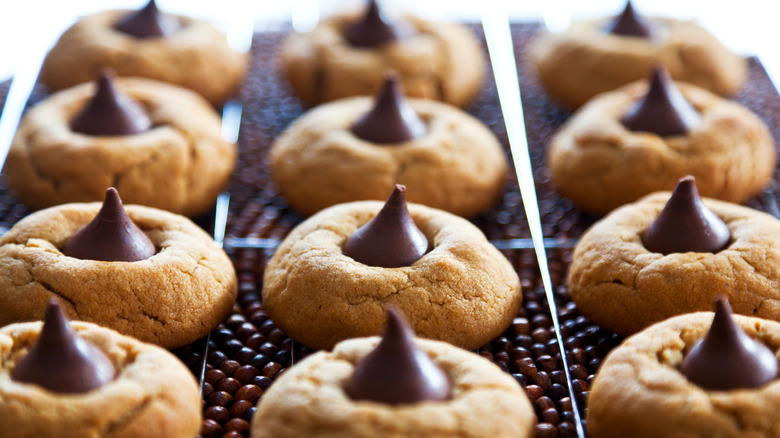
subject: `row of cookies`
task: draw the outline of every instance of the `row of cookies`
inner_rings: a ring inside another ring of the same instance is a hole
[[[442,53],[430,53],[427,63],[420,56],[432,39],[461,55],[445,62],[484,61],[467,31],[451,25],[429,24],[417,19],[391,24],[384,21],[374,1],[362,15],[337,16],[326,21],[308,35],[292,35],[279,52],[295,89],[311,102],[332,99],[341,93],[377,95],[340,99],[317,106],[295,121],[275,142],[269,153],[269,165],[282,193],[298,211],[314,215],[296,227],[279,246],[263,272],[262,307],[277,327],[296,341],[317,349],[333,349],[332,353],[321,352],[297,364],[276,383],[260,403],[253,424],[254,433],[282,436],[317,436],[331,429],[344,436],[402,435],[409,436],[497,435],[529,436],[534,416],[522,393],[510,413],[503,395],[491,394],[496,403],[490,413],[475,410],[469,399],[478,395],[455,389],[466,375],[451,367],[450,354],[462,355],[465,371],[476,357],[442,343],[440,353],[423,344],[428,355],[444,370],[454,392],[426,401],[415,400],[414,394],[426,392],[427,382],[402,370],[408,365],[395,365],[379,358],[387,337],[348,374],[356,359],[367,354],[369,342],[341,340],[381,333],[387,307],[400,309],[418,335],[473,350],[505,331],[517,314],[522,298],[517,275],[509,263],[470,222],[434,207],[465,216],[474,216],[496,201],[506,177],[506,156],[492,134],[472,117],[446,104],[404,96],[400,84],[413,96],[433,97],[426,82],[439,79],[440,99],[456,102],[446,76],[452,68],[435,64]],[[360,381],[368,362],[382,369],[386,382]],[[520,388],[509,376],[502,376],[501,388]],[[503,426],[487,428],[484,419],[501,417]],[[478,373],[499,380],[500,370],[486,368]],[[470,83],[460,83],[457,91],[473,93]],[[301,419],[293,426],[284,420],[292,414]],[[382,396],[369,395],[377,386],[385,388]],[[330,413],[332,405],[344,411],[334,418]],[[384,199],[393,190],[385,203],[358,199]],[[406,195],[423,205],[406,203]],[[395,331],[392,317],[386,331]],[[388,64],[397,71],[387,76]],[[479,63],[462,72],[469,75]],[[395,355],[406,357],[397,345]],[[410,71],[432,67],[433,71]]]
[[[676,181],[683,174],[694,173],[703,193],[726,201],[745,202],[758,194],[772,178],[776,152],[769,131],[760,119],[743,108],[689,84],[675,84],[664,77],[669,74],[657,68],[651,80],[595,96],[577,111],[551,142],[547,160],[557,189],[587,210],[604,213],[651,192],[677,184],[673,193],[656,193],[614,211],[586,232],[576,247],[568,276],[568,291],[578,308],[598,325],[623,335],[636,333],[607,357],[594,382],[588,402],[587,428],[590,436],[739,436],[746,431],[772,437],[774,420],[767,412],[777,381],[776,327],[772,321],[736,317],[743,334],[731,321],[730,306],[739,313],[774,320],[776,253],[773,237],[780,224],[776,218],[741,206],[707,199],[701,201],[692,176]],[[744,64],[689,23],[637,17],[629,5],[619,18],[578,24],[562,35],[541,37],[532,56],[550,93],[567,93],[556,85],[568,71],[544,71],[554,63],[576,62],[585,69],[586,84],[577,88],[580,95],[612,81],[627,81],[633,66],[668,63],[673,76],[697,82],[725,94],[734,93],[744,82]],[[706,315],[685,315],[649,326],[675,315],[711,309],[717,296],[722,297],[709,335]],[[695,50],[699,61],[687,63],[682,67],[706,70],[699,73],[685,72],[664,54],[679,53],[680,59],[691,59]],[[645,421],[647,410],[657,411],[663,420]],[[733,414],[728,420],[718,413],[725,405]],[[537,52],[546,45],[555,46],[554,54]],[[715,86],[713,76],[730,84],[727,88]],[[724,64],[717,69],[705,59],[716,59]],[[570,94],[576,107],[586,101]],[[681,416],[677,407],[690,406]]]
[[[765,123],[741,105],[714,94],[731,95],[740,90],[747,80],[747,61],[731,52],[694,22],[637,15],[628,1],[625,11],[615,18],[578,22],[562,33],[542,33],[531,45],[529,57],[547,91],[558,100],[578,109],[550,142],[547,154],[547,163],[554,183],[560,192],[585,210],[601,214],[655,191],[672,189],[678,179],[690,174],[695,177],[702,195],[739,203],[752,199],[769,184],[774,170],[775,146]]]
[[[228,257],[205,232],[188,219],[172,212],[195,215],[209,209],[229,178],[236,156],[235,146],[222,138],[219,118],[211,105],[223,102],[237,86],[245,68],[245,57],[228,49],[225,38],[206,22],[161,13],[152,1],[140,11],[109,11],[85,17],[67,31],[48,55],[42,71],[43,81],[54,90],[71,87],[55,93],[24,116],[4,169],[10,183],[27,207],[43,209],[19,221],[1,240],[2,275],[0,325],[43,318],[45,322],[10,324],[1,330],[0,436],[194,436],[200,428],[201,406],[197,382],[183,364],[163,348],[184,346],[209,333],[228,313],[237,295],[237,277]],[[131,202],[144,205],[122,206],[117,189]],[[123,76],[145,76],[115,79],[106,66]],[[89,322],[68,323],[65,315]],[[71,203],[104,199],[102,203]]]

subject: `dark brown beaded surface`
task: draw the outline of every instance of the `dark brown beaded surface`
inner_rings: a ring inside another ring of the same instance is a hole
[[[207,344],[204,340],[174,351],[198,378],[205,369],[202,385],[204,412],[201,437],[246,437],[256,403],[283,372],[313,352],[294,342],[278,329],[263,311],[260,295],[263,271],[271,251],[241,249],[232,252],[240,283],[239,298],[230,316],[211,333]],[[256,34],[253,44],[253,64],[242,91],[244,109],[240,137],[240,160],[230,187],[231,198],[227,237],[256,237],[281,239],[304,218],[289,209],[268,174],[266,156],[269,145],[304,109],[276,68],[274,53],[285,32]],[[576,436],[572,404],[550,315],[533,250],[503,250],[520,275],[524,298],[523,307],[506,332],[476,352],[515,377],[524,388],[539,418],[535,437],[557,437]],[[527,64],[525,53],[528,41],[539,28],[535,25],[513,25],[513,30],[529,143],[545,236],[558,239],[576,238],[598,218],[579,210],[555,192],[544,164],[544,145],[570,113],[547,98]],[[622,340],[588,321],[570,300],[565,289],[565,275],[572,256],[571,248],[550,249],[547,255],[575,398],[585,408],[591,382],[604,356]],[[509,176],[505,186],[505,193],[499,204],[472,221],[494,240],[530,237],[515,177]],[[780,143],[780,98],[757,59],[750,59],[750,82],[735,99],[756,112],[769,125],[776,143]],[[490,75],[484,82],[482,95],[467,110],[487,124],[507,148],[506,134],[494,84]],[[14,194],[0,185],[0,226],[10,226],[28,212],[15,201]],[[763,195],[748,204],[779,216],[774,183]],[[30,102],[39,101],[46,91],[38,87]],[[9,83],[0,84],[0,101],[4,101]],[[474,27],[475,33],[482,39],[480,27]]]

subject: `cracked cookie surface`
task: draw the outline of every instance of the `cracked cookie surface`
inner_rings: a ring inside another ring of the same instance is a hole
[[[549,93],[568,106],[575,108],[587,102],[592,97],[645,77],[658,64],[665,66],[675,80],[692,83],[721,95],[730,95],[739,90],[747,80],[747,64],[745,59],[733,53],[704,29],[694,22],[654,17],[649,19],[652,36],[648,38],[617,35],[606,32],[609,22],[604,19],[575,22],[563,33],[543,32],[531,45],[529,55],[538,72],[541,81]]]
[[[524,392],[513,378],[485,359],[442,342],[415,339],[417,346],[433,360],[448,377],[452,385],[452,399],[441,402],[428,401],[395,406],[369,401],[352,401],[344,390],[345,381],[351,376],[356,364],[377,346],[379,338],[349,340],[337,345],[332,352],[319,352],[299,363],[277,381],[259,403],[252,425],[252,436],[297,437],[468,437],[472,438],[489,437],[531,437],[536,419],[533,409]]]
[[[459,25],[426,21],[415,17],[404,17],[404,22],[413,32],[405,38],[376,47],[352,47],[343,35],[343,29],[358,18],[355,13],[335,16],[325,20],[310,32],[305,34],[293,33],[280,49],[279,57],[288,80],[300,97],[311,105],[351,96],[374,95],[384,81],[385,74],[392,69],[400,75],[406,95],[442,101],[458,106],[466,106],[479,92],[486,62],[479,43],[471,31]]]
[[[764,122],[746,108],[690,84],[678,83],[677,88],[701,115],[701,121],[686,134],[662,137],[648,132],[632,132],[619,121],[647,91],[647,81],[641,81],[596,97],[572,116],[550,142],[547,159],[552,179],[558,191],[586,210],[599,213],[604,213],[655,191],[673,189],[679,179],[688,175],[694,175],[700,195],[732,202],[742,203],[757,195],[770,181],[774,171],[776,153],[773,140]]]
[[[146,110],[152,122],[152,129],[135,135],[121,136],[91,136],[71,131],[70,121],[93,95],[93,84],[84,84],[56,93],[26,113],[11,147],[5,168],[10,184],[19,194],[21,201],[33,210],[69,202],[86,202],[102,200],[107,187],[116,187],[125,203],[146,205],[191,216],[201,213],[213,205],[219,193],[228,181],[236,159],[236,147],[222,138],[220,118],[203,99],[190,91],[159,82],[140,78],[116,78],[115,86],[139,102]]]
[[[427,131],[423,136],[402,143],[378,144],[361,139],[351,132],[352,125],[373,106],[373,98],[357,97],[322,105],[310,111],[295,122],[275,141],[269,154],[271,172],[282,193],[294,208],[308,215],[334,204],[369,199],[384,200],[397,184],[405,184],[410,201],[441,209],[466,217],[474,216],[494,204],[500,196],[507,173],[506,155],[494,135],[477,119],[449,105],[422,99],[409,99],[409,103],[426,125]]]
[[[780,221],[767,214],[746,207],[705,198],[703,203],[727,225],[731,233],[731,240],[724,249],[716,253],[687,252],[665,255],[648,251],[642,243],[642,236],[666,204],[671,194],[663,192],[650,195],[633,204],[622,207],[595,224],[583,235],[575,250],[568,277],[569,294],[583,314],[601,327],[622,335],[632,334],[654,323],[678,314],[710,310],[717,297],[726,295],[735,313],[780,321]]]
[[[14,322],[42,319],[46,304],[52,296],[58,297],[67,316],[72,319],[89,321],[167,348],[173,348],[188,344],[207,334],[227,316],[237,295],[237,281],[234,269],[228,257],[205,232],[185,217],[151,208],[134,205],[125,205],[128,216],[154,243],[157,253],[148,259],[135,262],[109,262],[77,259],[63,255],[61,249],[67,238],[96,215],[102,203],[63,205],[36,212],[22,220],[0,239],[0,314],[0,326]]]
[[[587,427],[589,436],[595,438],[638,437],[700,438],[711,437],[735,438],[760,437],[780,437],[780,412],[776,408],[780,402],[780,380],[776,379],[759,388],[722,391],[710,391],[693,384],[679,371],[683,358],[697,342],[705,336],[713,320],[713,312],[702,312],[675,317],[654,325],[627,339],[607,356],[594,380],[588,400]],[[769,347],[776,355],[780,347],[780,323],[757,318],[734,315],[734,320],[747,335]]]
[[[113,25],[124,15],[133,12],[125,10],[112,10],[85,16],[64,33],[46,58],[42,67],[42,79],[52,90],[59,90],[93,80],[104,67],[110,67],[119,76],[138,76],[162,81],[191,89],[216,106],[224,102],[239,86],[248,64],[248,57],[231,49],[225,36],[207,21],[183,16],[175,16],[181,25],[179,30],[163,38],[137,38],[114,29]]]
[[[374,267],[363,264],[343,254],[342,247],[347,238],[376,215],[384,203],[378,201],[363,201],[334,206],[322,211],[296,227],[280,245],[265,270],[262,293],[264,308],[277,326],[295,340],[315,349],[330,349],[339,341],[348,338],[380,334],[386,320],[386,308],[393,305],[402,312],[418,336],[445,341],[467,349],[478,348],[497,336],[511,324],[519,309],[522,299],[518,276],[507,259],[487,241],[482,232],[466,220],[445,212],[416,204],[409,204],[409,211],[416,225],[426,236],[432,249],[410,266],[395,268]]]
[[[106,354],[118,371],[116,378],[100,387],[84,394],[63,394],[51,392],[36,385],[17,382],[10,377],[18,360],[25,355],[38,336],[43,323],[35,322],[9,325],[0,329],[0,436],[7,438],[37,437],[43,438],[98,437],[172,437],[191,438],[197,434],[200,427],[201,405],[198,385],[189,370],[169,352],[93,324],[76,321],[70,323],[78,334]]]

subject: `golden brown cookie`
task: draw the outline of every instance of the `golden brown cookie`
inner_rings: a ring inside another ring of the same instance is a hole
[[[334,204],[365,199],[384,200],[396,183],[407,185],[410,201],[442,209],[465,217],[474,216],[494,204],[501,194],[507,171],[506,156],[494,135],[477,119],[449,105],[422,99],[410,99],[411,106],[427,126],[424,136],[404,142],[384,145],[363,140],[351,132],[352,125],[372,107],[372,97],[355,97],[319,106],[298,119],[276,140],[269,154],[272,174],[282,193],[296,209],[306,214],[311,214]]]
[[[652,326],[626,340],[609,354],[598,372],[588,399],[587,430],[591,438],[626,437],[736,437],[780,437],[780,412],[776,408],[780,400],[780,379],[758,388],[723,391],[710,391],[693,384],[679,370],[684,356],[707,333],[713,319],[713,312],[703,312],[676,317]],[[776,352],[780,349],[780,326],[777,322],[735,315],[734,320],[745,333]]]
[[[114,24],[122,17],[132,11],[112,10],[85,16],[65,32],[45,59],[42,69],[42,78],[45,84],[55,91],[93,80],[104,67],[110,67],[120,76],[138,76],[175,84],[195,91],[215,106],[221,104],[237,90],[246,69],[248,60],[246,54],[237,53],[230,48],[224,35],[208,22],[183,16],[176,16],[182,28],[167,37],[140,39],[115,29]]]
[[[550,94],[568,106],[575,108],[585,103],[592,97],[645,77],[652,67],[659,64],[665,66],[676,80],[692,83],[721,95],[730,95],[739,90],[747,79],[747,62],[729,50],[705,30],[694,22],[655,17],[649,19],[653,35],[649,38],[618,35],[605,32],[610,19],[591,20],[573,23],[567,30],[561,33],[544,32],[535,39],[530,48],[530,59],[536,68],[542,83]]]
[[[84,322],[71,323],[80,336],[104,352],[118,371],[115,379],[94,390],[81,394],[64,394],[52,392],[36,385],[17,382],[10,377],[19,359],[23,357],[37,338],[42,326],[40,322],[7,325],[0,330],[0,436],[7,438],[25,437],[62,438],[94,436],[129,437],[175,437],[190,438],[196,435],[200,427],[201,405],[198,386],[189,370],[169,352],[108,329]]]
[[[548,149],[547,163],[557,190],[585,210],[604,213],[658,190],[671,190],[682,176],[693,175],[703,196],[739,203],[743,203],[758,194],[769,182],[774,170],[776,152],[772,138],[765,124],[754,114],[739,104],[726,100],[695,86],[678,82],[678,89],[701,115],[701,121],[685,135],[660,136],[649,132],[632,132],[619,121],[647,90],[647,82],[641,81],[599,96],[577,111],[553,138]]]
[[[139,134],[124,136],[94,136],[73,132],[69,122],[93,95],[93,84],[84,84],[57,93],[26,113],[10,150],[5,169],[11,187],[17,191],[22,202],[30,208],[37,209],[69,202],[85,202],[102,200],[106,187],[115,186],[125,202],[151,206],[191,216],[201,213],[213,205],[217,196],[228,181],[236,159],[236,146],[222,138],[220,119],[204,100],[188,90],[143,78],[116,78],[115,86],[142,104],[152,122],[152,128]]]
[[[442,211],[415,204],[409,204],[409,211],[415,223],[431,244],[432,249],[411,265],[398,268],[384,268],[365,265],[343,254],[342,249],[347,238],[376,215],[384,203],[376,201],[363,201],[334,206],[322,211],[296,227],[281,244],[265,270],[262,293],[264,308],[277,326],[295,340],[315,349],[329,349],[342,339],[379,334],[385,321],[385,308],[395,306],[403,313],[418,336],[446,341],[466,349],[476,349],[497,336],[510,325],[520,308],[522,297],[518,277],[508,260],[486,240],[483,234],[468,221]]]
[[[583,313],[599,326],[622,335],[629,335],[666,318],[684,313],[709,310],[718,296],[727,296],[735,313],[780,321],[780,222],[767,214],[749,208],[705,198],[703,203],[727,225],[732,238],[726,248],[716,253],[688,252],[665,255],[648,251],[642,241],[642,236],[664,207],[671,194],[664,192],[648,196],[635,203],[620,208],[592,226],[582,237],[575,250],[568,277],[569,294]]]
[[[427,21],[413,16],[404,17],[404,22],[411,30],[411,34],[399,40],[376,47],[352,47],[344,36],[345,29],[358,18],[357,12],[335,16],[324,20],[311,32],[304,34],[292,34],[280,49],[279,56],[287,78],[300,97],[311,105],[351,96],[374,94],[383,82],[385,73],[389,70],[396,70],[402,78],[404,88],[409,96],[438,100],[458,106],[465,106],[478,94],[485,67],[485,58],[479,43],[472,32],[460,25]]]
[[[207,334],[227,316],[237,295],[236,272],[227,256],[209,236],[187,218],[156,209],[133,205],[125,206],[128,215],[138,227],[146,233],[158,250],[151,258],[135,262],[109,262],[79,259],[66,256],[60,251],[65,241],[79,228],[93,219],[100,207],[100,203],[62,205],[34,213],[20,221],[0,239],[0,321],[0,326],[14,322],[41,319],[46,304],[53,295],[61,299],[63,308],[70,318],[92,322],[167,348],[172,348],[188,344]]]
[[[444,402],[427,401],[414,404],[393,406],[371,401],[352,401],[344,391],[344,385],[359,361],[375,348],[380,338],[350,340],[339,344],[330,352],[319,352],[303,361],[279,378],[258,404],[258,409],[252,422],[252,436],[297,437],[322,437],[327,436],[354,437],[531,437],[536,419],[533,409],[523,391],[510,375],[501,371],[492,363],[474,354],[441,342],[417,339],[415,344],[431,357],[450,379],[452,386],[452,398]]]

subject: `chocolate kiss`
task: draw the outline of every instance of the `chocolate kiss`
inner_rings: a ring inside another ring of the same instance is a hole
[[[375,0],[370,0],[365,14],[354,23],[346,29],[345,36],[351,45],[358,47],[375,47],[398,39],[398,35],[393,26],[384,19]]]
[[[778,364],[774,353],[764,345],[754,340],[742,331],[732,318],[732,310],[726,298],[720,297],[716,303],[716,309],[712,324],[706,336],[695,344],[683,361],[680,371],[693,383],[707,390],[724,390],[754,388],[761,386],[775,379],[778,374]]]
[[[426,126],[411,107],[402,91],[397,75],[391,74],[386,77],[384,84],[377,96],[373,108],[359,119],[351,128],[352,133],[360,138],[370,142],[379,144],[404,142],[424,135],[426,131]]]
[[[96,136],[116,136],[137,134],[151,128],[151,122],[142,105],[115,88],[112,77],[107,71],[102,71],[96,82],[96,92],[86,105],[71,121],[71,129],[75,132]]]
[[[699,114],[688,101],[684,98],[666,72],[662,67],[655,67],[651,79],[648,91],[644,98],[621,120],[624,126],[633,131],[647,131],[662,136],[684,134],[699,123],[701,118]]]
[[[641,17],[636,14],[629,0],[626,4],[624,11],[618,16],[614,20],[607,28],[608,33],[627,36],[649,37],[651,33],[649,27]]]
[[[426,253],[428,246],[427,238],[417,227],[408,212],[405,191],[405,186],[396,184],[395,188],[378,214],[366,224],[361,227],[347,239],[344,248],[344,254],[363,264],[388,268],[392,268],[411,265]]]
[[[103,352],[80,337],[69,324],[56,300],[52,299],[47,305],[43,326],[37,340],[31,347],[28,353],[19,360],[12,373],[12,378],[19,382],[35,384],[54,392],[63,393],[85,393],[101,386],[113,380],[116,372],[113,364]]]
[[[176,17],[166,14],[161,13],[157,7],[154,0],[150,0],[146,6],[138,11],[132,12],[120,18],[114,26],[116,30],[126,33],[140,39],[159,37],[166,37],[176,32],[181,27],[179,21]]]
[[[387,325],[380,342],[374,350],[367,355],[356,365],[352,375],[345,383],[345,391],[352,400],[366,400],[393,405],[414,403],[424,401],[444,401],[450,398],[451,385],[445,373],[422,351],[414,344],[412,332],[396,309],[389,309]]]
[[[125,211],[116,189],[112,187],[106,190],[106,195],[100,210],[92,221],[79,229],[66,241],[62,251],[67,256],[83,259],[106,261],[114,261],[133,262],[147,259],[156,253],[154,245],[144,233],[130,220]]]
[[[717,252],[724,248],[730,240],[730,232],[726,224],[703,204],[696,187],[694,177],[688,176],[679,180],[669,200],[658,216],[650,225],[643,238],[644,245],[650,251],[665,254],[687,252]]]

